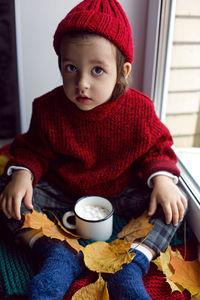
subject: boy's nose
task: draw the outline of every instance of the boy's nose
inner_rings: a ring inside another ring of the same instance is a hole
[[[85,74],[80,74],[78,79],[77,81],[77,85],[79,89],[88,89],[90,86],[90,84],[88,76]]]

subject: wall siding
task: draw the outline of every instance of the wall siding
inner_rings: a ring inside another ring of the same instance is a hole
[[[200,0],[177,0],[175,25],[172,52],[170,78],[169,82],[167,106],[166,124],[170,130],[173,136],[174,142],[177,147],[200,147]]]

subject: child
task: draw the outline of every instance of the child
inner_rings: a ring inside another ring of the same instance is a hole
[[[165,251],[177,228],[177,224],[182,220],[187,206],[187,201],[177,186],[179,171],[176,166],[177,159],[171,147],[172,139],[168,130],[160,121],[155,113],[152,101],[142,93],[127,87],[127,81],[133,59],[133,44],[130,26],[124,11],[116,0],[84,0],[71,11],[59,24],[54,36],[54,48],[58,56],[59,66],[63,80],[63,86],[58,87],[34,101],[31,123],[28,132],[17,137],[11,147],[11,152],[14,157],[7,165],[6,173],[11,179],[1,179],[2,192],[0,198],[1,206],[7,225],[15,235],[24,240],[44,260],[41,270],[32,280],[29,291],[29,299],[61,299],[72,283],[84,269],[81,253],[77,255],[60,243],[42,236],[41,232],[32,230],[19,233],[22,220],[21,215],[33,208],[40,210],[45,207],[71,210],[75,200],[84,195],[98,195],[106,197],[111,201],[117,214],[128,218],[137,216],[147,209],[154,227],[142,246],[137,247],[135,259],[116,273],[103,276],[108,283],[109,293],[112,299],[126,300],[131,299],[150,299],[143,285],[142,277],[148,270],[150,260],[161,251]]]

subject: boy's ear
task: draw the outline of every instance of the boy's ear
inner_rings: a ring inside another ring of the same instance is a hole
[[[131,71],[131,67],[132,69],[131,63],[127,62],[125,62],[124,65],[124,75],[126,79]]]

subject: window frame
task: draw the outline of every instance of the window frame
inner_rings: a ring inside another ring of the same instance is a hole
[[[157,114],[163,123],[165,121],[167,89],[168,87],[172,45],[174,24],[175,16],[176,0],[162,1],[164,0],[154,0],[149,3],[147,29],[146,49],[145,54],[144,76],[143,85],[143,91],[149,95],[153,100]],[[151,65],[149,68],[149,61]]]
[[[173,36],[176,6],[176,0],[171,0],[167,1],[163,0],[153,0],[149,2],[147,26],[146,51],[145,54],[144,75],[143,82],[143,92],[149,95],[154,102],[156,112],[161,121],[165,121],[167,98],[171,58]],[[200,189],[198,185],[184,165],[183,161],[180,158],[175,145],[173,148],[177,155],[178,159],[178,166],[181,172],[179,183],[188,198],[188,220],[198,240],[200,241],[200,230],[197,225],[200,218]]]

